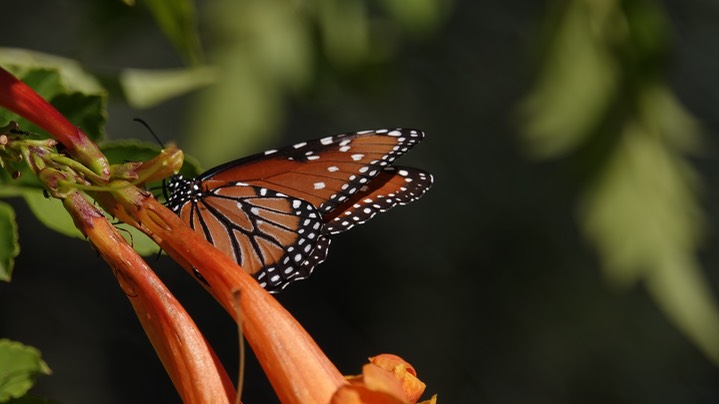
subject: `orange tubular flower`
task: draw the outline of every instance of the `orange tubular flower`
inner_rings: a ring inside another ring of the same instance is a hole
[[[231,382],[211,348],[187,313],[142,259],[127,243],[114,226],[110,224],[104,216],[78,192],[71,192],[64,200],[64,205],[73,218],[77,226],[90,240],[108,264],[112,267],[119,282],[129,299],[143,327],[182,399],[185,403],[234,403],[236,393]]]
[[[151,196],[133,186],[112,186],[114,199],[119,203],[119,207],[109,207],[121,220],[138,225],[141,229],[154,237],[161,247],[190,273],[201,278],[203,285],[225,308],[236,320],[241,321],[245,337],[258,358],[280,400],[286,403],[327,403],[338,388],[348,383],[299,323],[267,292],[248,274],[233,261],[211,245],[201,236],[187,226],[181,219]]]
[[[96,144],[86,136],[82,130],[71,123],[51,105],[28,86],[0,67],[0,106],[12,111],[34,123],[52,135],[67,148],[69,154],[88,167],[101,178],[108,179],[110,174],[109,163]]]
[[[398,356],[390,354],[383,354],[370,358],[370,363],[363,366],[362,375],[347,377],[351,384],[340,388],[332,398],[331,404],[389,403],[416,403],[427,386],[417,378],[414,368],[408,363]],[[436,402],[436,396],[424,403],[431,404]]]

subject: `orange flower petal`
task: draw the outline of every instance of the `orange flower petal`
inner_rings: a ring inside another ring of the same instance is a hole
[[[363,366],[362,376],[349,377],[350,385],[339,388],[332,398],[331,404],[380,403],[385,404],[406,403],[405,394],[400,383],[392,373],[373,364],[367,364]]]
[[[425,390],[426,385],[417,378],[415,369],[407,362],[397,355],[389,354],[383,354],[370,358],[370,362],[391,373],[400,381],[402,388],[409,402],[416,402],[421,396]]]
[[[435,394],[428,400],[421,402],[417,404],[436,404],[437,402],[437,395]]]
[[[347,378],[351,385],[339,388],[333,397],[331,403],[336,404],[375,403],[416,403],[426,386],[416,378],[414,368],[408,363],[398,356],[389,354],[383,354],[369,359],[372,363],[364,365],[362,374],[358,376],[351,376]]]

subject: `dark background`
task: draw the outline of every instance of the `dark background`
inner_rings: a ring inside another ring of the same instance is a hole
[[[357,373],[367,357],[383,352],[397,353],[415,366],[421,379],[446,403],[714,403],[719,401],[719,371],[671,324],[641,286],[622,291],[607,287],[594,251],[579,232],[575,220],[575,194],[561,162],[539,163],[523,155],[517,134],[516,107],[532,83],[535,65],[531,56],[546,3],[532,1],[456,1],[452,15],[436,35],[422,41],[406,43],[397,55],[389,84],[369,94],[343,87],[331,101],[291,99],[280,145],[350,130],[402,126],[425,129],[428,138],[399,162],[432,171],[437,182],[425,198],[408,207],[395,210],[334,239],[328,259],[310,280],[292,285],[277,298],[302,323],[344,374]],[[11,284],[0,285],[0,335],[40,348],[54,375],[40,378],[33,393],[68,403],[176,402],[180,400],[108,267],[85,242],[48,231],[16,199],[22,249]],[[116,34],[115,47],[101,47],[79,31],[84,3],[67,1],[6,1],[1,45],[38,50],[83,59],[100,67],[125,66],[156,68],[176,66],[179,60],[150,20]],[[707,185],[703,194],[709,229],[716,228],[719,164],[712,134],[719,132],[716,110],[719,93],[719,2],[695,0],[665,2],[675,48],[671,84],[684,104],[704,126],[708,147],[695,162]],[[237,337],[235,324],[199,286],[167,257],[148,260],[190,312],[232,374],[237,372]],[[182,144],[183,122],[191,97],[181,97],[149,110],[139,111],[111,102],[108,132],[114,138],[147,136],[131,119],[138,116],[150,122],[155,131]],[[249,356],[245,385],[245,402],[271,402],[276,399],[255,362]],[[717,237],[710,232],[700,256],[711,288],[717,293]]]

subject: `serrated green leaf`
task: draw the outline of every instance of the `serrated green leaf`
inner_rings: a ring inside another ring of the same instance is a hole
[[[39,375],[49,375],[51,372],[46,363],[41,359],[40,352],[35,348],[16,342],[5,339],[0,339],[0,402],[13,398],[22,397],[33,386],[35,378]]]
[[[151,12],[162,31],[185,61],[193,65],[199,64],[202,60],[202,51],[197,30],[197,14],[193,0],[178,0],[174,1],[154,0],[146,0],[143,3]]]
[[[20,250],[18,239],[18,230],[14,210],[6,203],[0,202],[0,280],[5,281],[10,281],[14,264],[14,258],[19,254]]]

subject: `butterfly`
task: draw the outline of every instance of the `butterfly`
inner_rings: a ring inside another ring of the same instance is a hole
[[[167,205],[193,229],[255,277],[262,287],[275,293],[294,281],[307,278],[316,266],[325,260],[331,236],[346,231],[397,205],[405,205],[421,197],[433,183],[432,175],[419,169],[393,166],[392,162],[423,139],[424,135],[420,130],[400,128],[362,131],[335,135],[302,142],[279,149],[275,149],[222,164],[192,179],[177,175],[169,179]]]

